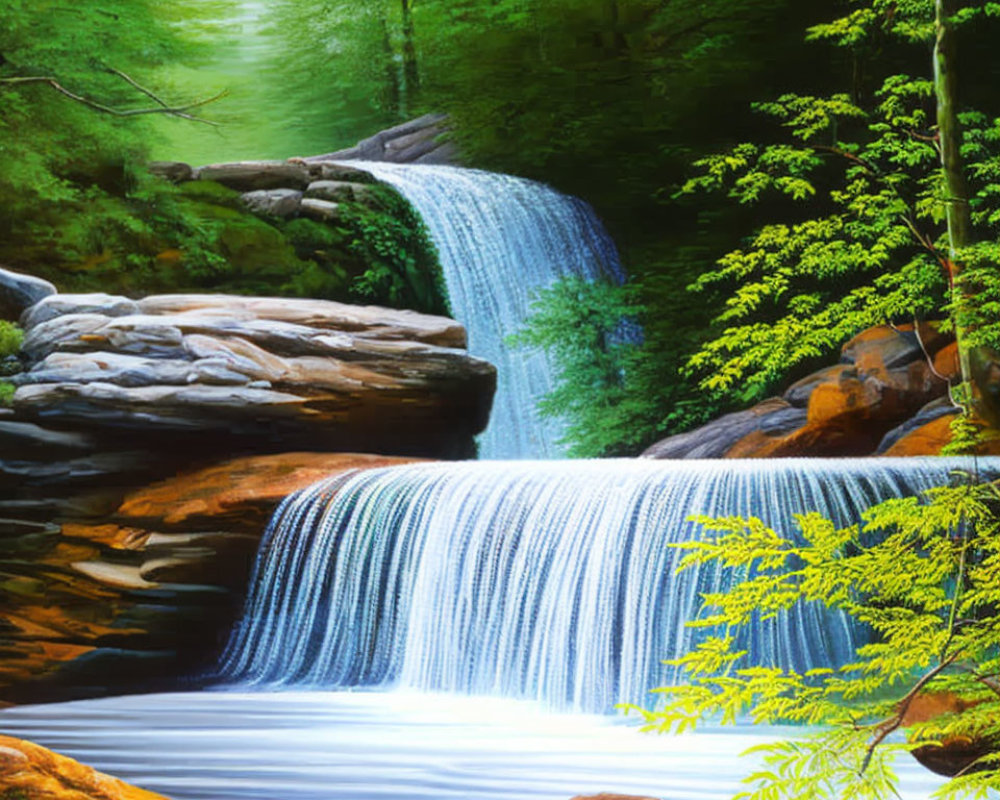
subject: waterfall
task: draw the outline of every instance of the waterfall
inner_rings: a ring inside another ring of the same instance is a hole
[[[553,388],[553,367],[545,353],[510,349],[504,339],[521,330],[530,313],[533,293],[565,277],[625,280],[615,246],[591,208],[581,200],[558,193],[545,185],[509,176],[453,167],[365,162],[345,162],[362,168],[400,192],[421,215],[437,248],[453,315],[467,327],[469,352],[498,366],[498,383],[490,424],[478,441],[481,459],[555,458],[563,454],[558,443],[565,427],[556,419],[538,419],[535,402]]]
[[[680,552],[670,545],[697,535],[691,515],[754,515],[780,530],[791,531],[793,513],[816,510],[845,526],[876,501],[942,484],[959,462],[947,459],[873,459],[869,460],[706,461],[598,461],[434,463],[368,471],[324,481],[287,499],[274,514],[261,549],[243,619],[234,631],[223,660],[223,675],[233,683],[332,688],[362,686],[397,687],[535,699],[560,708],[607,711],[620,702],[648,702],[647,690],[673,679],[660,660],[677,656],[691,646],[693,632],[683,624],[697,613],[700,593],[723,588],[725,577],[712,566],[675,575]],[[802,669],[845,662],[863,635],[841,616],[808,606],[757,624],[744,642],[757,665],[775,663]]]

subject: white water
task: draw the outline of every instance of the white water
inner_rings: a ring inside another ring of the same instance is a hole
[[[479,439],[479,457],[486,459],[556,458],[562,455],[563,424],[559,420],[537,418],[535,402],[554,387],[553,367],[544,353],[508,347],[504,340],[524,327],[535,292],[565,277],[575,276],[589,280],[610,279],[620,283],[624,278],[615,246],[591,208],[581,200],[560,194],[545,185],[510,176],[453,167],[348,161],[396,188],[420,213],[437,248],[453,315],[467,327],[469,352],[498,366],[498,385],[489,426]]]
[[[546,713],[528,704],[505,700],[391,693],[258,693],[205,692],[115,698],[0,711],[0,730],[38,742],[175,800],[568,800],[575,795],[611,790],[672,800],[729,800],[741,787],[740,780],[754,770],[754,759],[737,757],[749,746],[788,737],[789,729],[732,728],[679,737],[645,735],[601,717]],[[925,800],[941,781],[904,756],[898,762],[903,800]]]
[[[715,461],[691,462],[638,460],[436,463],[373,471],[322,483],[288,499],[276,514],[262,546],[243,621],[234,632],[222,667],[225,678],[234,684],[330,688],[376,686],[532,699],[559,708],[607,713],[618,702],[647,702],[647,691],[674,678],[660,661],[680,655],[691,646],[692,632],[683,624],[698,613],[700,593],[724,586],[729,577],[709,568],[674,575],[681,552],[670,545],[699,535],[690,515],[755,515],[781,530],[792,530],[791,514],[814,510],[847,525],[875,501],[942,484],[957,461],[945,459],[870,459],[862,460]],[[758,624],[740,644],[751,650],[753,663],[808,668],[843,663],[864,635],[841,617],[809,606]]]

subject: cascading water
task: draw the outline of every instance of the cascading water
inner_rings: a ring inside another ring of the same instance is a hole
[[[646,691],[670,679],[660,662],[690,646],[692,632],[683,624],[697,613],[699,593],[722,587],[723,577],[714,569],[673,574],[681,552],[670,546],[696,535],[690,515],[753,515],[782,530],[791,530],[793,513],[815,510],[845,525],[876,501],[945,483],[957,462],[946,459],[661,462],[657,461],[491,462],[416,465],[372,471],[324,482],[286,500],[273,518],[258,561],[243,621],[235,630],[224,660],[224,674],[230,682],[324,687],[383,686],[536,699],[557,707],[607,712],[618,702],[648,702]],[[756,625],[748,645],[757,664],[778,663],[802,669],[844,662],[862,634],[840,617],[806,607]]]
[[[545,353],[507,347],[505,339],[523,328],[535,293],[565,277],[621,282],[625,279],[615,246],[591,208],[581,200],[561,194],[544,185],[510,176],[453,167],[365,162],[347,162],[366,170],[401,193],[421,215],[438,250],[453,314],[467,328],[469,353],[492,362],[498,369],[498,383],[490,424],[478,441],[481,459],[558,458],[563,427],[559,420],[538,418],[535,402],[554,387],[553,368]]]

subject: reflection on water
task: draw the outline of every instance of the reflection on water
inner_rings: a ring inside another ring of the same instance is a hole
[[[549,713],[527,703],[504,700],[409,693],[205,692],[136,696],[11,709],[0,712],[0,731],[31,739],[139,785],[181,800],[420,800],[568,800],[576,794],[611,790],[675,800],[727,800],[739,789],[740,778],[750,772],[754,762],[736,757],[742,750],[783,733],[754,728],[708,731],[685,737],[648,736],[606,717]],[[908,760],[900,763],[905,800],[924,800],[940,781]]]

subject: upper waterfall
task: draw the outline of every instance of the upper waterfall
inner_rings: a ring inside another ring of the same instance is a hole
[[[857,520],[860,512],[879,500],[941,485],[959,462],[947,459],[708,461],[603,461],[434,463],[371,471],[325,481],[287,499],[275,514],[261,549],[243,619],[234,632],[223,660],[223,674],[233,682],[336,687],[382,685],[539,699],[556,706],[605,711],[620,702],[644,702],[647,690],[672,679],[660,662],[688,650],[694,634],[684,624],[698,612],[700,593],[718,590],[727,578],[714,566],[674,575],[681,552],[670,546],[697,535],[691,516],[754,515],[783,531],[792,531],[794,513],[816,510],[843,526]],[[762,620],[744,642],[756,664],[777,663],[801,669],[845,662],[863,635],[846,618],[805,606],[775,619]]]
[[[441,166],[392,164],[380,162],[346,162],[362,168],[400,192],[422,216],[438,251],[453,315],[467,327],[469,354],[488,360],[498,368],[498,383],[490,424],[478,440],[481,459],[555,458],[563,453],[557,442],[564,432],[559,420],[538,418],[534,403],[553,388],[553,367],[544,353],[508,348],[504,339],[520,330],[529,316],[533,293],[565,277],[625,280],[615,245],[588,204],[533,181],[476,170]]]

